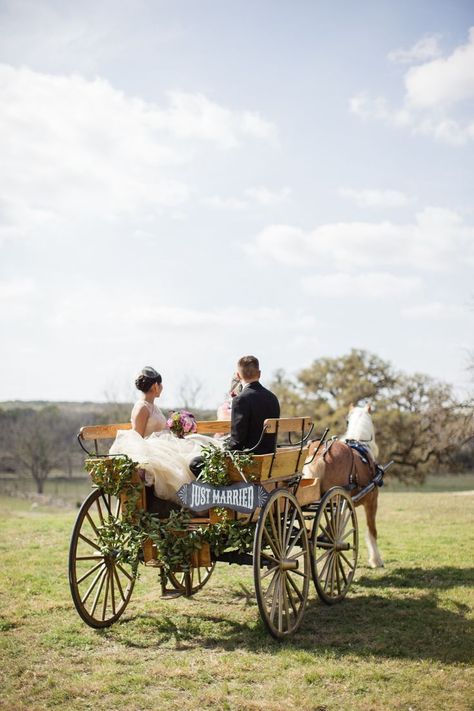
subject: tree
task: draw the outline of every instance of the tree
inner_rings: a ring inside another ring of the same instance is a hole
[[[20,463],[21,467],[29,473],[35,482],[38,494],[43,493],[45,482],[53,468],[61,464],[65,452],[64,441],[64,420],[55,406],[48,406],[39,411],[30,410],[26,412],[11,423],[10,434],[10,446],[16,460]]]
[[[199,401],[201,394],[202,396],[203,384],[201,380],[191,376],[186,376],[181,382],[179,389],[179,399],[185,409],[195,409],[199,407]]]
[[[287,377],[283,371],[277,371],[271,387],[280,399],[283,415],[311,415],[316,423],[316,431],[320,432],[326,427],[340,436],[345,430],[345,422],[350,404],[372,403],[377,442],[385,462],[393,458],[397,466],[391,472],[400,479],[423,479],[428,472],[440,472],[451,466],[465,464],[472,452],[471,446],[474,438],[473,409],[469,404],[458,402],[450,386],[421,374],[409,375],[395,372],[391,364],[373,354],[360,350],[352,350],[349,354],[339,358],[322,358],[298,373],[295,381]]]

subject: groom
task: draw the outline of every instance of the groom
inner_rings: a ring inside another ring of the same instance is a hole
[[[277,397],[270,391],[262,386],[259,381],[261,373],[258,359],[254,356],[244,356],[238,360],[237,369],[237,377],[243,386],[241,393],[233,399],[231,413],[231,433],[228,448],[232,450],[241,450],[253,448],[259,441],[262,434],[264,421],[268,418],[278,418],[280,414],[280,407]],[[253,453],[262,454],[274,452],[276,436],[265,434]]]
[[[280,405],[276,396],[259,382],[261,373],[258,359],[254,356],[244,356],[238,360],[236,375],[242,386],[242,391],[232,400],[231,419],[231,434],[227,445],[228,449],[240,451],[254,447],[259,441],[262,433],[264,421],[269,418],[278,418],[280,414]],[[275,449],[276,435],[266,433],[253,453],[258,454],[272,453]],[[197,456],[191,461],[189,466],[192,472],[196,477],[200,474],[203,462],[202,457]]]

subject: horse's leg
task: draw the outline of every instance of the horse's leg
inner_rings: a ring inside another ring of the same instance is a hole
[[[377,546],[377,540],[376,517],[378,501],[378,488],[376,487],[373,491],[366,495],[361,502],[364,507],[366,516],[367,526],[366,542],[369,556],[369,566],[373,568],[384,567],[384,564]]]

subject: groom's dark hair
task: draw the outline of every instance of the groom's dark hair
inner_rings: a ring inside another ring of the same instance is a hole
[[[238,369],[241,374],[245,379],[249,379],[257,377],[259,374],[260,368],[258,359],[254,356],[249,355],[241,357],[237,363]]]

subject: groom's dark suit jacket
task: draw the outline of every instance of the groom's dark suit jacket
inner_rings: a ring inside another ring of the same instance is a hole
[[[256,381],[246,385],[240,394],[233,399],[231,414],[231,434],[228,446],[233,450],[241,450],[251,448],[259,441],[262,432],[264,420],[268,418],[278,418],[280,414],[279,401],[275,395]],[[276,435],[265,435],[262,441],[255,451],[254,454],[263,454],[273,452],[276,444]]]

